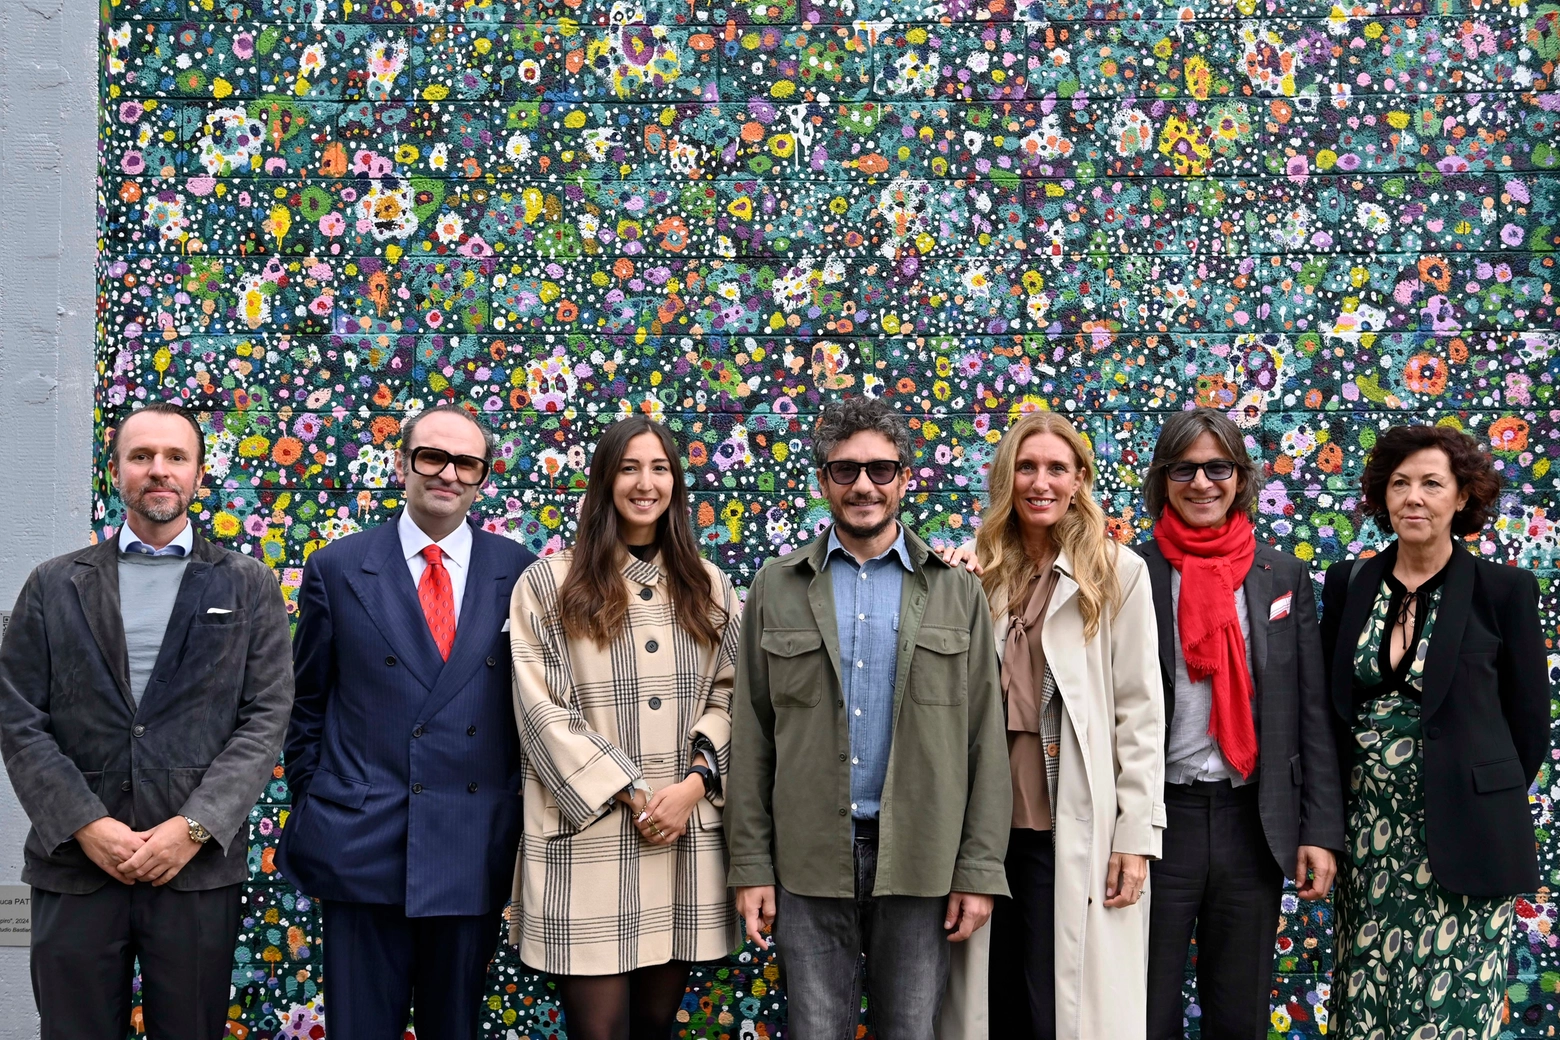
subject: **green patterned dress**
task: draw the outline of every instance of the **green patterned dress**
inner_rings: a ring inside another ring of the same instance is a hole
[[[1431,875],[1425,838],[1421,766],[1420,693],[1427,650],[1441,593],[1440,576],[1422,586],[1413,650],[1391,669],[1387,635],[1406,590],[1389,575],[1382,585],[1356,648],[1354,752],[1346,808],[1350,843],[1335,892],[1335,965],[1331,994],[1329,1035],[1351,1040],[1493,1040],[1500,1032],[1513,900],[1472,898],[1445,891]]]

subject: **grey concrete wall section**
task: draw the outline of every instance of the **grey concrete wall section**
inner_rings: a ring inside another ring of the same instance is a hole
[[[96,196],[97,7],[93,0],[5,0],[0,3],[0,609],[9,609],[32,566],[51,556],[86,543],[90,529],[94,364]],[[0,948],[0,1040],[29,1040],[38,1036],[25,948]],[[0,771],[0,884],[20,880],[22,846],[28,825],[8,782]]]

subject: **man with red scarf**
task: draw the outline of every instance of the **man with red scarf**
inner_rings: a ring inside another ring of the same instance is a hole
[[[1336,870],[1335,851],[1344,848],[1343,802],[1328,716],[1328,687],[1310,574],[1306,563],[1256,542],[1250,515],[1259,476],[1238,427],[1221,412],[1201,408],[1173,415],[1162,427],[1144,489],[1147,510],[1155,518],[1154,539],[1138,548],[1151,573],[1166,705],[1166,826],[1162,859],[1152,863],[1147,1040],[1179,1040],[1184,1034],[1182,987],[1189,943],[1195,930],[1202,1040],[1262,1040],[1269,1032],[1272,961],[1284,877],[1292,871],[1302,899],[1325,898]]]

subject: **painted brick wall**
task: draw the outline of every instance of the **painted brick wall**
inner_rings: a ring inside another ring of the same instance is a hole
[[[1357,509],[1359,463],[1385,423],[1454,422],[1492,444],[1508,482],[1501,518],[1474,548],[1540,572],[1550,637],[1557,617],[1553,455],[1560,444],[1555,266],[1560,227],[1559,5],[1481,0],[1185,0],[773,0],[105,0],[102,10],[98,430],[137,398],[181,397],[209,423],[212,479],[199,522],[273,566],[291,603],[307,553],[327,540],[382,521],[397,501],[387,478],[399,420],[433,400],[471,402],[501,431],[500,464],[482,510],[490,526],[542,552],[565,544],[586,458],[602,425],[633,410],[658,416],[687,441],[699,537],[739,584],[825,522],[806,467],[807,430],[820,403],[846,393],[884,394],[914,416],[918,458],[906,515],[934,541],[968,538],[995,440],[1016,412],[1045,407],[1069,413],[1093,438],[1114,531],[1129,540],[1144,527],[1136,489],[1163,414],[1199,402],[1231,410],[1265,464],[1260,535],[1320,566],[1380,542]],[[316,912],[275,872],[271,856],[288,797],[281,770],[252,816],[251,902],[235,965],[235,1036],[319,1036],[319,933]],[[774,967],[749,951],[701,971],[685,1008],[688,1037],[774,1037],[784,1015]],[[1332,939],[1327,908],[1286,900],[1273,998],[1275,1036],[1320,1036]],[[1506,1036],[1549,1036],[1560,1023],[1554,905],[1545,892],[1518,904]],[[558,1035],[555,997],[505,951],[494,965],[488,1036],[510,1040]],[[1560,883],[1547,765],[1532,795],[1547,884]],[[98,532],[122,523],[122,507],[98,485]]]

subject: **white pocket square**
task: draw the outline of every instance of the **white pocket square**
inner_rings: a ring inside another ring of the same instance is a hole
[[[511,629],[511,620],[506,618],[501,628],[501,632],[508,633]]]
[[[206,614],[228,614],[232,613],[231,608],[209,607]]]

